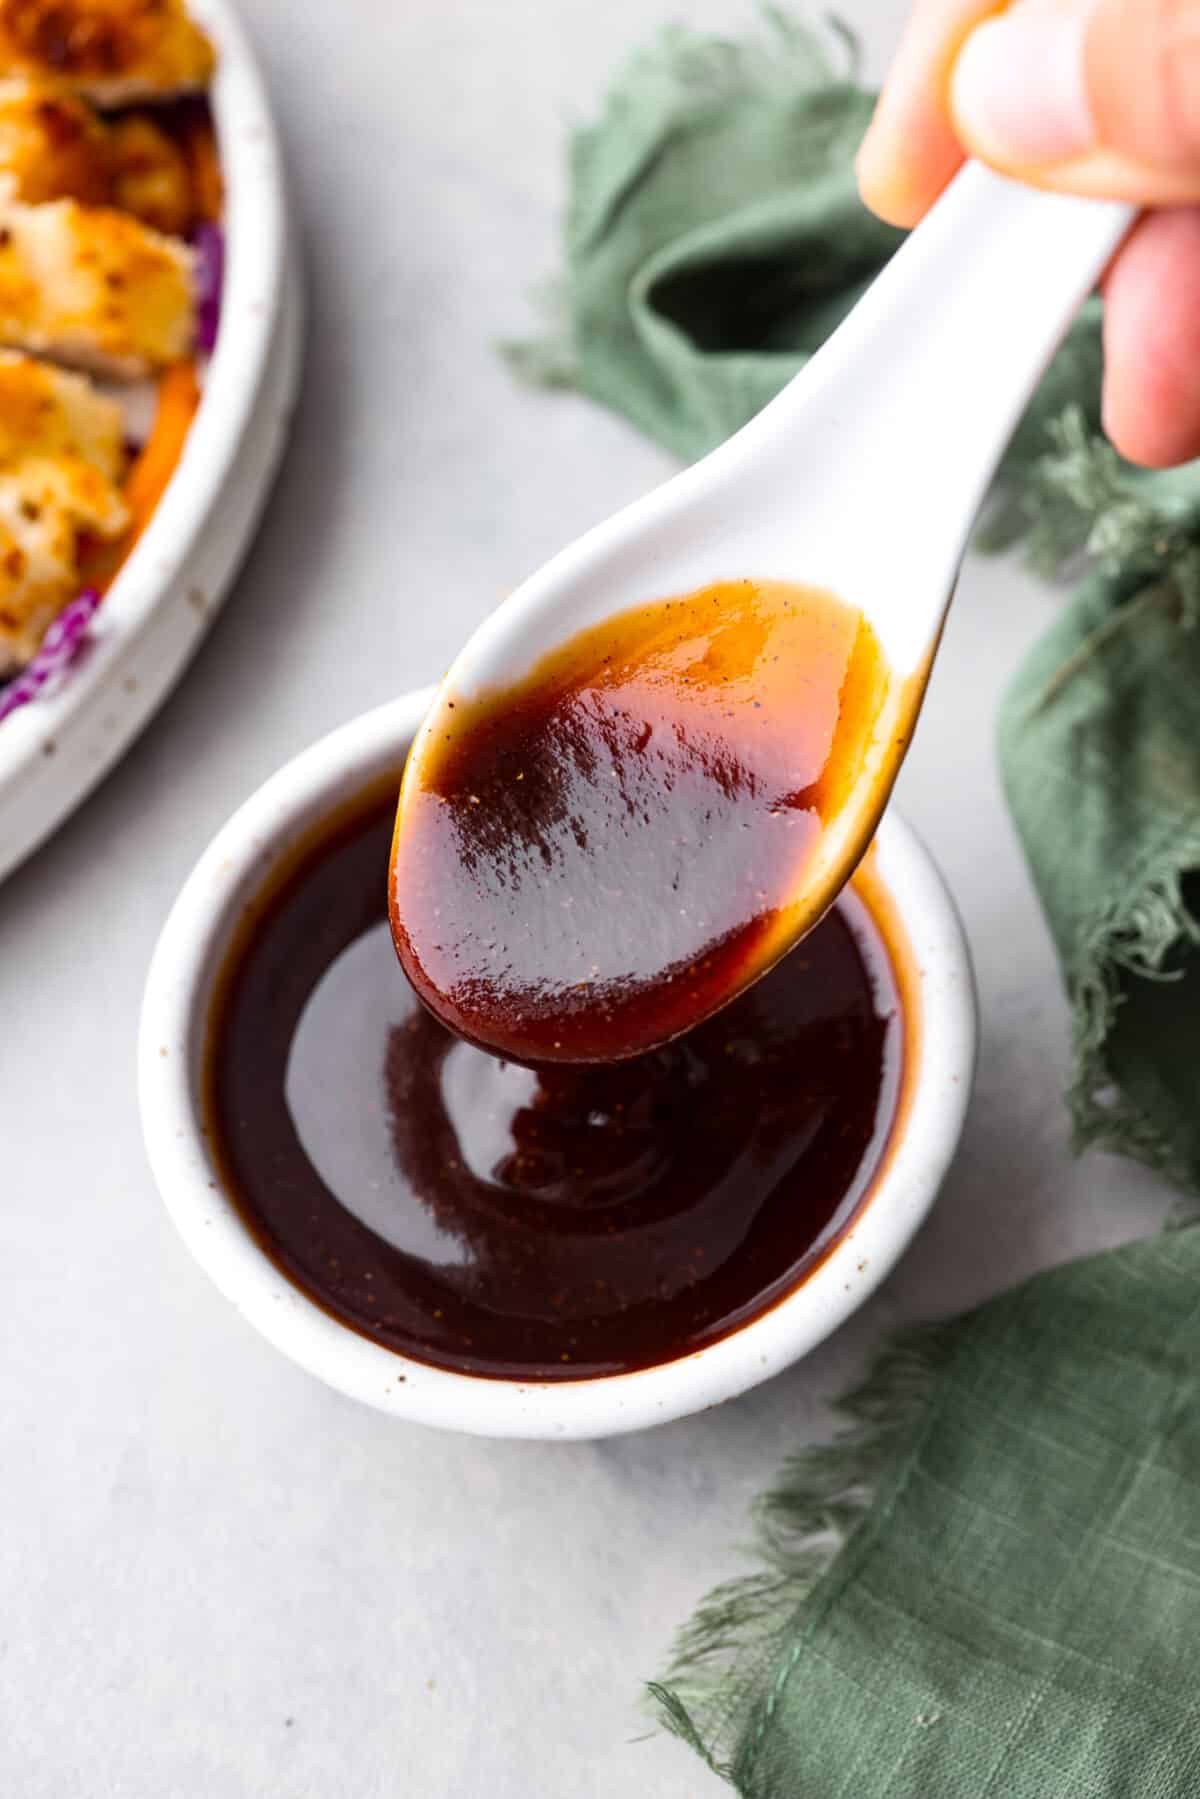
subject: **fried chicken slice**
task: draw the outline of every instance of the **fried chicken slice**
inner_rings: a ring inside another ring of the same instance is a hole
[[[181,243],[150,229],[122,212],[64,200],[32,207],[0,196],[0,344],[27,350],[120,379],[138,378],[190,353],[196,335],[192,253]]]
[[[0,79],[0,175],[7,178],[11,193],[30,205],[70,196],[88,204],[109,204],[112,190],[108,134],[98,115],[86,102],[54,88],[20,79]]]
[[[46,78],[70,87],[102,107],[126,105],[137,100],[175,95],[203,89],[211,78],[215,62],[213,48],[204,33],[189,18],[182,0],[0,0],[0,72]]]
[[[81,377],[12,352],[0,351],[0,679],[15,673],[34,655],[51,620],[81,590],[80,551],[87,538],[113,540],[125,529],[129,516],[120,488],[124,459],[122,409]]]
[[[5,183],[11,196],[28,205],[70,198],[88,205],[117,206],[159,231],[180,236],[190,228],[197,207],[186,151],[146,113],[129,113],[107,123],[85,100],[47,84],[20,78],[0,81],[0,183]]]

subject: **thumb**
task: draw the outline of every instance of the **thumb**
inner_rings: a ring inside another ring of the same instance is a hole
[[[950,98],[956,129],[968,150],[1002,170],[1049,187],[1156,205],[1200,200],[1200,0],[1019,0],[1011,9],[979,26],[968,39],[953,69]]]

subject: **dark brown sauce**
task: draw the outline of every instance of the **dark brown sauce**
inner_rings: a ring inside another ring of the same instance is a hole
[[[828,594],[776,582],[741,581],[631,610],[573,638],[512,689],[439,710],[439,736],[424,738],[406,774],[393,851],[391,910],[397,953],[420,996],[454,1031],[503,1055],[529,1062],[608,1062],[668,1041],[714,1011],[776,961],[794,935],[809,870],[827,824],[853,795],[876,785],[884,739],[909,702],[892,679],[875,636],[860,615]]]
[[[848,894],[798,951],[714,1018],[669,1047],[609,1067],[533,1069],[497,1060],[451,1034],[417,1002],[394,957],[387,922],[386,869],[392,807],[374,795],[308,842],[255,906],[230,953],[214,1003],[207,1069],[210,1129],[229,1192],[278,1268],[333,1315],[377,1342],[439,1367],[485,1376],[537,1380],[582,1379],[656,1365],[707,1345],[768,1308],[814,1269],[850,1224],[882,1160],[899,1101],[904,1050],[891,964],[865,905]]]

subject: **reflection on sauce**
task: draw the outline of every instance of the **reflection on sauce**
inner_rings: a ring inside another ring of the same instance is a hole
[[[770,1306],[812,1270],[850,1223],[882,1158],[896,1112],[904,1052],[890,962],[865,906],[851,894],[775,971],[684,1040],[618,1066],[531,1068],[497,1060],[455,1037],[417,1003],[391,951],[384,877],[391,805],[377,798],[307,843],[250,917],[231,951],[214,1007],[207,1068],[210,1126],[226,1185],[280,1269],[330,1312],[368,1337],[434,1365],[496,1378],[579,1379],[655,1365],[706,1345]]]
[[[441,740],[425,743],[405,782],[393,851],[391,917],[401,962],[421,997],[451,1029],[502,1054],[530,1063],[611,1061],[669,1040],[715,1010],[778,957],[794,932],[798,904],[828,825],[879,771],[880,737],[896,723],[896,690],[874,634],[860,615],[827,594],[780,583],[742,581],[637,608],[582,634],[542,661],[518,687],[456,707]]]

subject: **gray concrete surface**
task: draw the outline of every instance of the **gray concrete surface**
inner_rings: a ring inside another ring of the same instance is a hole
[[[294,444],[259,541],[223,620],[169,708],[79,817],[0,891],[0,1791],[14,1799],[700,1799],[724,1790],[680,1745],[646,1734],[638,1681],[659,1669],[671,1631],[709,1584],[735,1570],[749,1502],[794,1447],[828,1427],[827,1402],[891,1323],[956,1309],[1040,1266],[1134,1234],[1160,1215],[1165,1196],[1151,1179],[1109,1158],[1070,1161],[1061,1096],[1067,1027],[1052,955],[1003,806],[990,741],[997,694],[1057,601],[1008,564],[969,566],[900,797],[954,885],[976,953],[984,1016],[983,1062],[965,1142],[931,1222],[881,1296],[817,1356],[739,1403],[645,1436],[593,1446],[495,1445],[398,1426],[326,1391],[250,1334],[193,1265],[164,1217],[143,1158],[132,1080],[136,1018],[147,959],[170,900],[203,843],[235,803],[290,754],[353,713],[434,676],[491,602],[565,540],[656,481],[670,465],[622,424],[581,402],[519,391],[494,355],[492,341],[527,324],[526,288],[552,266],[565,124],[592,106],[613,63],[661,17],[734,27],[750,12],[734,0],[346,0],[336,8],[259,0],[247,6],[277,98],[306,242],[313,312],[308,368]],[[899,0],[845,0],[878,72],[904,12]]]

